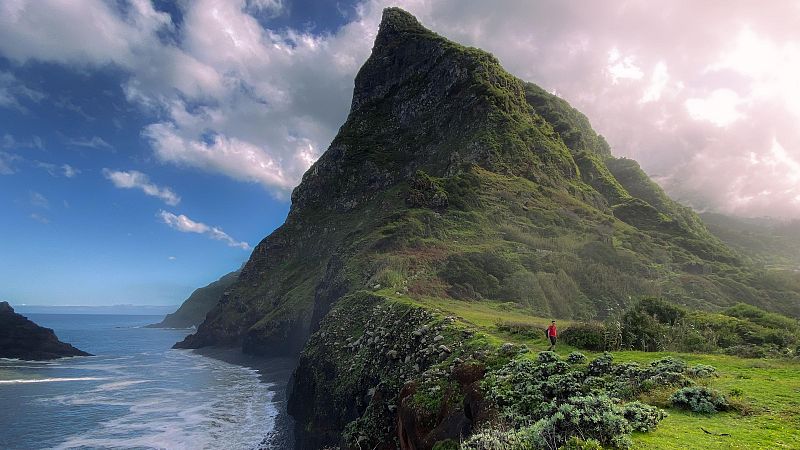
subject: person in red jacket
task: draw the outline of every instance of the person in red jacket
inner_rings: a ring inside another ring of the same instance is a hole
[[[549,339],[551,344],[547,351],[552,351],[555,347],[557,339],[557,329],[555,320],[553,320],[550,326],[546,329],[546,334]]]

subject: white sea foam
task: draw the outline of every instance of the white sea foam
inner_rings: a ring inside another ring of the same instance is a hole
[[[123,381],[119,381],[108,383],[102,384],[96,387],[93,391],[111,391],[123,389],[127,388],[134,385],[151,382],[153,380],[127,380]]]
[[[270,384],[262,383],[257,371],[191,353],[170,352],[155,366],[149,366],[148,379],[123,379],[100,385],[89,391],[61,396],[54,400],[71,405],[97,404],[123,406],[128,411],[100,423],[90,431],[70,436],[54,448],[60,449],[77,448],[118,448],[215,449],[220,448],[243,449],[256,447],[267,433],[272,432],[277,411],[272,402],[273,394]],[[201,391],[186,382],[196,376],[216,381],[202,387]],[[136,365],[136,373],[141,373],[142,365]]]
[[[31,379],[20,379],[4,380],[0,380],[0,384],[13,384],[36,383],[63,382],[78,381],[88,381],[103,380],[108,379],[103,377],[66,377],[64,378],[53,378]]]

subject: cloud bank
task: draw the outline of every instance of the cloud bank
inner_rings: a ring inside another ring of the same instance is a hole
[[[152,183],[147,175],[141,172],[133,170],[129,171],[115,171],[105,168],[103,172],[104,177],[111,181],[115,187],[123,189],[136,189],[140,190],[149,196],[155,197],[160,199],[170,206],[174,206],[180,203],[180,197],[167,187],[162,187]]]
[[[708,2],[681,0],[654,5],[649,1],[507,0],[496,2],[402,0],[394,3],[414,13],[425,25],[457,41],[491,50],[511,72],[560,95],[588,115],[596,129],[606,137],[616,155],[636,158],[672,195],[697,207],[744,215],[800,216],[800,126],[800,35],[800,6],[791,0]],[[369,53],[385,0],[367,0],[358,4],[349,22],[334,33],[316,35],[292,29],[270,29],[257,19],[258,12],[279,15],[286,5],[279,1],[243,1],[201,0],[183,3],[180,25],[145,0],[129,0],[120,8],[98,0],[75,2],[9,0],[0,5],[0,54],[17,63],[36,60],[68,65],[83,70],[113,65],[129,74],[123,87],[127,100],[146,110],[154,120],[141,131],[156,158],[162,162],[223,174],[238,180],[259,183],[277,196],[285,196],[324,149],[346,117],[355,73]],[[17,79],[0,77],[0,97],[7,107],[25,96]],[[0,158],[0,172],[13,169]]]
[[[182,232],[202,234],[212,239],[224,242],[229,246],[248,250],[251,248],[247,242],[238,241],[227,234],[221,229],[217,227],[209,226],[201,222],[197,222],[182,214],[178,215],[162,210],[156,216],[164,223],[174,229]]]

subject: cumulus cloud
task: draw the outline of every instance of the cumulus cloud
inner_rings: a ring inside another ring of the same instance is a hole
[[[180,197],[169,188],[159,186],[153,183],[147,175],[141,172],[133,170],[129,171],[115,171],[105,168],[103,172],[104,177],[111,181],[115,187],[125,189],[138,189],[145,193],[146,195],[159,198],[169,205],[174,206],[180,202]]]
[[[742,0],[701,3],[685,0],[653,4],[647,0],[585,2],[576,0],[554,1],[505,0],[500,2],[404,0],[390,2],[410,10],[426,25],[447,37],[492,51],[512,73],[558,94],[587,114],[597,130],[606,136],[615,154],[635,158],[675,196],[697,207],[747,215],[800,216],[800,183],[789,172],[800,159],[800,47],[797,3],[787,0],[777,0],[764,5]],[[326,147],[347,115],[354,74],[368,55],[385,0],[365,0],[357,5],[349,23],[332,33],[316,35],[294,29],[267,29],[258,17],[281,13],[283,2],[271,0],[202,0],[181,3],[182,19],[178,25],[145,0],[129,0],[122,9],[98,0],[77,3],[44,0],[36,2],[5,1],[0,8],[0,54],[20,64],[32,59],[84,67],[118,66],[130,75],[123,88],[127,99],[150,113],[154,120],[141,131],[158,160],[226,175],[239,180],[258,183],[277,195],[285,195]]]
[[[182,214],[178,215],[162,210],[160,210],[157,215],[162,222],[174,229],[182,232],[202,234],[213,239],[224,242],[229,246],[249,250],[251,246],[246,242],[238,241],[227,234],[220,228],[207,225],[201,222],[197,222]]]

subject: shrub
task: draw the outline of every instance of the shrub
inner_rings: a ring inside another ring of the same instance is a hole
[[[448,207],[448,199],[446,191],[442,188],[441,183],[423,171],[418,170],[410,181],[410,187],[406,202],[409,207],[416,208],[422,208],[439,209]]]
[[[631,426],[623,416],[621,407],[615,404],[605,395],[573,397],[557,407],[550,416],[538,421],[533,425],[520,431],[523,436],[527,436],[534,444],[534,448],[557,448],[565,444],[570,437],[575,436],[586,438],[595,439],[603,445],[615,448],[628,448],[631,444],[630,440]]]
[[[461,450],[492,450],[507,449],[534,450],[532,444],[528,442],[514,430],[501,430],[490,428],[475,433],[466,440],[461,443]]]
[[[628,348],[644,351],[659,351],[664,349],[667,336],[671,334],[669,326],[660,323],[654,316],[650,314],[640,305],[637,305],[625,312],[621,320],[623,345]]]
[[[676,407],[701,413],[709,414],[729,409],[729,404],[725,397],[717,391],[703,386],[697,387],[685,387],[675,392],[670,398],[671,403]]]
[[[561,333],[561,337],[564,342],[575,347],[593,351],[601,351],[606,350],[606,337],[605,339],[606,329],[601,323],[580,323],[572,325]]]
[[[607,374],[612,372],[613,366],[613,357],[610,353],[606,352],[603,355],[599,356],[591,362],[589,364],[587,370],[589,374],[594,376]]]
[[[712,366],[702,364],[698,364],[687,369],[686,373],[690,376],[697,378],[707,378],[715,376],[718,376],[716,368]]]
[[[685,361],[676,358],[670,357],[667,357],[650,362],[650,366],[656,374],[673,373],[683,373],[687,369],[687,365]]]
[[[670,325],[674,326],[686,316],[686,310],[671,303],[665,300],[656,298],[645,298],[640,301],[635,309],[638,309],[655,319],[658,323]]]
[[[567,361],[571,364],[578,364],[583,363],[587,360],[586,356],[582,353],[575,351],[576,352],[571,352],[567,357]]]
[[[457,442],[451,439],[446,439],[448,440],[440,441],[436,442],[432,448],[432,450],[459,450],[459,446]]]
[[[623,415],[630,424],[634,431],[647,432],[654,430],[660,421],[664,419],[667,414],[659,408],[636,401],[628,403],[623,406]]]
[[[602,445],[597,440],[593,439],[584,440],[575,436],[573,436],[562,446],[557,450],[603,450]]]
[[[537,362],[541,364],[553,363],[560,360],[559,356],[554,352],[550,351],[543,351],[538,354],[537,358]]]

